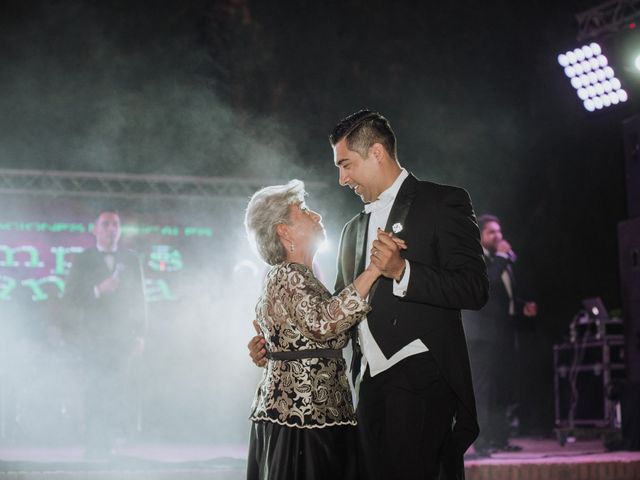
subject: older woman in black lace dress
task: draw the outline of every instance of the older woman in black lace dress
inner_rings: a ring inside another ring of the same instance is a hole
[[[365,298],[380,273],[372,263],[353,283],[335,295],[330,294],[312,272],[312,262],[318,247],[326,238],[320,215],[307,208],[304,202],[304,184],[295,179],[286,185],[267,187],[254,194],[247,208],[245,222],[247,231],[263,260],[272,266],[266,277],[262,294],[256,306],[257,321],[266,341],[269,359],[255,396],[250,417],[252,421],[247,476],[249,480],[324,479],[346,479],[355,477],[356,421],[342,351],[349,338],[348,330],[370,310]]]

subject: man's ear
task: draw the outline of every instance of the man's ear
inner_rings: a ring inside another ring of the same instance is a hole
[[[376,142],[370,147],[369,152],[370,156],[374,156],[373,157],[378,163],[382,160],[384,156],[385,150],[382,144]]]

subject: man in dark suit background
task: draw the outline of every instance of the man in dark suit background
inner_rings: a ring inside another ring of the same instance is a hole
[[[138,257],[134,252],[117,248],[121,233],[119,213],[112,210],[105,210],[100,212],[94,224],[93,233],[96,239],[96,247],[88,249],[75,257],[65,289],[65,300],[72,311],[77,312],[78,323],[75,329],[74,340],[82,359],[85,376],[85,399],[84,403],[86,454],[87,458],[102,458],[113,452],[116,439],[124,434],[125,424],[133,421],[135,406],[128,375],[132,359],[141,353],[144,347],[144,334],[146,326],[146,305],[144,297],[142,268]]]
[[[518,451],[520,447],[509,443],[509,423],[506,410],[515,403],[517,379],[514,374],[518,364],[518,350],[517,322],[522,317],[534,317],[537,313],[537,304],[520,300],[513,270],[517,258],[509,242],[503,238],[500,222],[496,216],[489,214],[482,214],[478,219],[481,235],[481,239],[490,285],[489,302],[478,312],[464,312],[464,325],[468,343],[481,433],[474,445],[477,455],[486,456],[498,451]]]

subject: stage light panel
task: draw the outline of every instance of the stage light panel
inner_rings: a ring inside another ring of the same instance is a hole
[[[557,58],[558,63],[563,69],[578,97],[587,111],[591,112],[628,101],[628,94],[622,87],[620,80],[616,77],[614,69],[609,65],[609,61],[599,44],[593,43],[559,54]],[[640,55],[636,61],[638,69],[640,70]]]

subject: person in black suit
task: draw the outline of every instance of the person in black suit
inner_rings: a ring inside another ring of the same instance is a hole
[[[478,312],[464,312],[464,325],[468,340],[478,413],[481,434],[474,444],[476,452],[479,456],[487,456],[496,451],[518,451],[520,447],[509,443],[509,425],[507,410],[514,402],[516,378],[514,376],[518,356],[517,321],[519,317],[534,317],[537,313],[537,304],[519,299],[513,269],[517,258],[510,244],[503,237],[499,219],[492,214],[485,214],[478,217],[481,234],[481,239],[490,285],[490,294],[488,303]]]
[[[65,300],[71,309],[77,312],[79,322],[75,331],[75,341],[82,359],[85,376],[85,432],[87,448],[86,456],[90,458],[100,458],[112,452],[116,438],[123,435],[126,422],[131,422],[133,407],[129,392],[128,374],[132,359],[140,354],[144,347],[144,333],[146,326],[146,305],[144,297],[142,268],[137,253],[117,248],[121,236],[119,212],[107,210],[100,212],[95,222],[93,233],[96,238],[96,246],[75,256],[65,290]]]
[[[354,343],[353,373],[359,388],[357,411],[359,438],[359,461],[360,477],[368,480],[398,478],[409,479],[464,478],[463,455],[478,434],[474,396],[466,344],[461,317],[461,309],[480,309],[488,299],[488,283],[476,221],[469,196],[464,189],[418,180],[398,164],[395,135],[387,119],[377,112],[362,110],[342,120],[329,136],[341,185],[350,187],[365,202],[365,210],[352,219],[343,229],[339,252],[336,289],[341,289],[366,268],[370,256],[383,275],[368,295],[372,310],[353,333]],[[260,339],[255,337],[248,346],[254,362],[261,364],[264,353]],[[406,241],[407,250],[401,250],[382,230]]]

